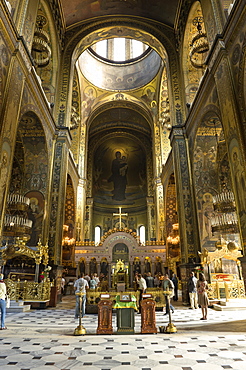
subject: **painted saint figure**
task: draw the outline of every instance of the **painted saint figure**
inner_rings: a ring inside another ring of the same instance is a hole
[[[108,180],[108,182],[113,182],[114,184],[113,199],[116,200],[120,201],[126,199],[125,197],[125,193],[127,181],[127,174],[128,166],[125,155],[121,157],[121,154],[118,150],[115,154],[115,158],[112,162],[111,170],[112,174]]]

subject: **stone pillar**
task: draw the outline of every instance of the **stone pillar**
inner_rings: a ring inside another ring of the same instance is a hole
[[[86,181],[81,179],[80,178],[77,190],[77,203],[76,222],[76,241],[83,241],[83,221],[85,218],[85,206],[84,208],[85,200],[85,191]]]
[[[163,187],[160,176],[156,179],[155,179],[156,199],[156,237],[158,241],[163,240],[164,234],[163,235],[164,227],[163,228],[164,221],[164,206],[163,191]],[[162,225],[163,229],[161,231],[161,227]]]
[[[133,285],[133,263],[129,261],[129,287],[131,287],[132,289]]]
[[[65,127],[59,130],[56,141],[55,147],[53,169],[51,197],[50,212],[50,224],[49,231],[50,229],[49,240],[49,252],[50,258],[56,265],[60,265],[62,262],[62,246],[63,226],[65,213],[64,200],[66,196],[67,170],[69,153],[68,153],[71,142],[70,131]]]
[[[109,60],[113,60],[114,52],[114,46],[113,39],[108,39],[107,41],[108,45],[107,50],[107,57]]]
[[[16,136],[19,119],[20,109],[24,87],[25,81],[25,77],[20,67],[19,62],[17,56],[18,52],[26,54],[21,43],[18,46],[20,50],[15,50],[15,55],[6,61],[9,65],[8,74],[8,83],[6,83],[4,97],[2,106],[0,108],[1,117],[0,138],[0,235],[2,235],[2,230],[5,212],[6,203],[11,175],[11,170],[15,148]],[[27,67],[31,68],[31,64]]]
[[[196,211],[195,198],[193,189],[189,163],[190,163],[189,156],[185,134],[183,127],[175,126],[171,132],[171,139],[173,151],[173,158],[175,158],[174,164],[176,189],[177,199],[180,242],[181,254],[181,267],[180,265],[181,274],[183,302],[188,303],[187,296],[187,290],[186,279],[189,274],[191,264],[195,266],[199,263],[198,251],[200,250],[200,243],[198,231],[198,224]]]
[[[198,225],[194,192],[192,184],[192,180],[189,163],[190,163],[188,147],[183,127],[174,126],[171,133],[172,149],[173,147],[174,168],[176,188],[178,211],[179,228],[181,252],[181,264],[199,262],[198,253],[200,249],[200,243],[198,231]]]
[[[110,290],[111,286],[111,280],[112,268],[112,264],[110,263],[108,263],[108,286]]]
[[[132,40],[126,38],[125,40],[126,56],[125,54],[126,60],[128,60],[132,58]]]
[[[27,48],[31,51],[31,46],[33,41],[33,37],[36,24],[36,19],[40,1],[34,0],[21,0],[19,1],[18,1],[15,8],[14,17],[16,27],[19,34],[24,37]]]
[[[231,173],[232,184],[236,205],[239,224],[240,237],[244,255],[246,252],[246,229],[244,225],[246,224],[246,153],[244,141],[246,139],[242,137],[245,130],[241,121],[241,118],[238,113],[238,107],[237,96],[235,96],[235,89],[232,77],[232,69],[227,54],[223,48],[223,44],[221,40],[216,46],[216,54],[221,53],[220,62],[214,75],[216,84],[220,106],[223,125],[223,129],[226,142]]]
[[[148,235],[147,240],[151,240],[155,239],[156,233],[156,224],[155,213],[154,198],[152,197],[147,197],[147,213],[148,231]]]
[[[92,222],[93,208],[93,198],[87,197],[86,201],[86,205],[85,218],[83,236],[84,234],[84,240],[87,241],[92,240],[93,238]]]

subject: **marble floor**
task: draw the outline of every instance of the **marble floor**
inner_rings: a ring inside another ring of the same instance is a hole
[[[201,309],[192,310],[182,306],[181,302],[176,302],[172,320],[177,329],[177,333],[169,334],[159,332],[159,326],[167,326],[169,318],[161,312],[156,312],[156,319],[158,334],[140,334],[141,315],[135,314],[135,335],[122,335],[116,334],[116,317],[113,313],[114,335],[96,335],[97,323],[97,314],[87,314],[82,321],[87,333],[83,336],[74,336],[74,330],[78,324],[78,320],[74,319],[74,312],[75,300],[73,296],[67,296],[56,307],[43,310],[33,310],[23,313],[8,313],[6,320],[7,330],[0,331],[0,370],[33,370],[56,370],[82,369],[89,370],[100,369],[133,370],[137,369],[146,370],[154,369],[171,370],[219,370],[228,369],[241,370],[246,369],[246,309],[222,311],[209,310],[207,321],[200,321],[201,315]]]

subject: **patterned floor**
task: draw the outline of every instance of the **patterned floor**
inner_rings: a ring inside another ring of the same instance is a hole
[[[8,330],[0,332],[0,370],[28,369],[43,370],[95,369],[138,370],[162,369],[167,370],[219,370],[228,369],[241,370],[246,369],[246,310],[228,311],[215,311],[209,308],[209,318],[207,322],[200,320],[201,314],[200,310],[191,310],[182,306],[181,303],[176,303],[176,308],[172,318],[177,330],[176,334],[164,334],[159,332],[159,326],[167,326],[169,317],[163,315],[163,312],[156,312],[158,334],[146,335],[140,335],[141,315],[135,314],[135,335],[116,335],[116,318],[113,313],[114,335],[96,335],[97,323],[97,315],[88,314],[83,319],[83,325],[87,332],[85,336],[74,336],[74,329],[78,326],[78,321],[74,319],[74,297],[67,296],[57,307],[44,310],[34,310],[24,313],[7,314],[6,323]]]

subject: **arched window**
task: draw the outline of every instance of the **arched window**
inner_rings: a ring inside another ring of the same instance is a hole
[[[122,38],[114,38],[110,39],[104,40],[98,42],[91,46],[91,48],[97,55],[101,57],[112,61],[113,62],[125,62],[125,61],[141,57],[146,50],[148,49],[148,45],[143,43],[138,40]]]
[[[100,241],[101,237],[101,228],[100,226],[96,226],[95,229],[95,245],[98,245]]]
[[[139,228],[139,232],[140,242],[143,244],[145,244],[145,226],[143,225],[142,224]]]

